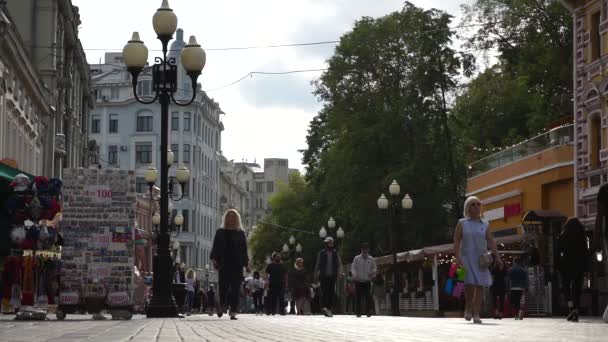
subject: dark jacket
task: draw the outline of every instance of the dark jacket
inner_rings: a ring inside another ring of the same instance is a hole
[[[587,248],[587,241],[584,235],[578,236],[569,236],[568,234],[562,233],[558,238],[558,267],[563,276],[573,276],[587,272],[589,257],[589,252]]]
[[[527,290],[529,285],[528,280],[528,274],[520,265],[514,264],[509,271],[510,288],[521,288]]]
[[[314,274],[320,278],[330,276],[334,277],[338,276],[341,270],[341,263],[339,255],[335,248],[331,250],[332,256],[332,275],[326,275],[327,255],[327,249],[322,249],[318,254],[315,270]]]
[[[492,269],[492,276],[493,280],[492,285],[492,291],[499,294],[502,293],[504,294],[506,285],[505,282],[506,272],[504,268],[500,270],[497,266]]]
[[[211,251],[210,258],[216,262],[220,271],[229,271],[242,272],[243,267],[247,266],[249,262],[247,251],[247,245],[245,233],[241,230],[219,229],[216,233]]]

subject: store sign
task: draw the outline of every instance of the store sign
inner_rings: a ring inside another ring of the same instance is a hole
[[[105,185],[92,185],[88,187],[87,192],[88,197],[92,199],[95,203],[111,203],[112,199],[112,192],[109,186]]]
[[[485,220],[490,221],[501,219],[507,219],[510,217],[518,216],[521,212],[521,203],[515,203],[513,204],[509,204],[502,207],[497,208],[485,211],[484,211],[483,215]]]
[[[79,300],[79,296],[77,292],[62,292],[59,299],[59,303],[65,305],[74,305],[78,304]]]
[[[129,304],[129,297],[127,292],[123,291],[122,292],[118,292],[110,293],[108,296],[108,303],[115,306],[118,305],[125,305]]]

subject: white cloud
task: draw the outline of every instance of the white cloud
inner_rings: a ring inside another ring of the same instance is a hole
[[[193,33],[204,48],[267,45],[335,40],[352,28],[354,22],[364,16],[381,16],[401,8],[404,2],[400,0],[226,0],[219,1],[203,0],[169,0],[178,18],[178,26],[184,29],[186,38]],[[284,157],[289,159],[290,166],[302,169],[301,156],[297,151],[306,147],[305,140],[308,124],[320,106],[311,92],[310,82],[319,76],[319,72],[280,76],[266,76],[256,75],[233,86],[209,93],[222,107],[227,114],[224,119],[223,150],[228,159],[255,158],[260,161],[265,157]],[[72,0],[80,9],[81,19],[80,36],[87,53],[88,63],[97,63],[103,58],[104,50],[120,51],[133,32],[138,30],[149,49],[159,49],[160,45],[153,32],[151,19],[161,0],[108,0],[102,1]],[[232,82],[253,71],[281,71],[293,69],[316,69],[325,67],[325,60],[333,54],[334,45],[322,46],[224,51],[207,51],[207,65],[200,79],[204,89],[218,88]],[[457,15],[461,4],[472,0],[413,0],[413,4],[427,8],[436,7]],[[150,51],[151,59],[160,52]]]

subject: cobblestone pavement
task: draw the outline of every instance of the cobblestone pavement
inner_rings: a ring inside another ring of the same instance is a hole
[[[523,321],[507,320],[485,320],[481,326],[453,318],[421,318],[387,317],[358,318],[351,316],[337,316],[330,318],[319,316],[266,316],[240,315],[238,321],[231,321],[225,316],[221,318],[195,315],[182,319],[147,319],[143,316],[137,316],[129,321],[92,321],[89,316],[70,316],[64,321],[49,320],[45,321],[10,321],[11,316],[0,316],[0,341],[6,342],[13,341],[86,341],[90,342],[107,341],[153,342],[158,341],[242,341],[261,342],[284,341],[302,342],[307,341],[325,341],[329,342],[350,341],[362,342],[367,341],[410,341],[487,342],[513,341],[522,342],[557,341],[582,342],[608,341],[608,325],[597,319],[583,319],[577,324],[554,318],[530,318]]]

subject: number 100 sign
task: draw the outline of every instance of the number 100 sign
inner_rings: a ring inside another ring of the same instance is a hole
[[[88,187],[87,195],[95,202],[102,203],[108,203],[112,201],[112,192],[109,186],[105,185],[93,185]]]

